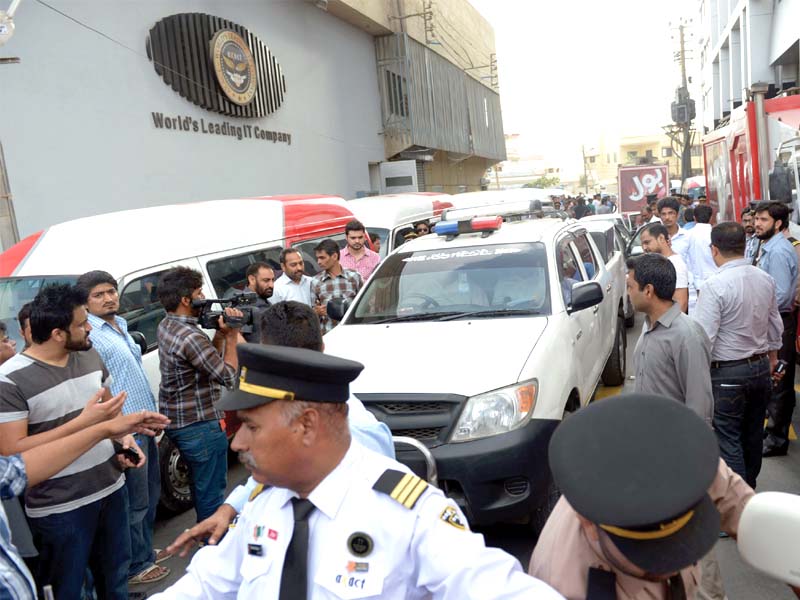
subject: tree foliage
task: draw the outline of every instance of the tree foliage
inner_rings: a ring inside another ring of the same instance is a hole
[[[560,178],[556,176],[552,177],[542,176],[530,183],[525,184],[523,187],[528,188],[538,188],[542,189],[547,188],[556,187],[560,185]]]

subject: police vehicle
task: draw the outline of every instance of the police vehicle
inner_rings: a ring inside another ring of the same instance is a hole
[[[535,211],[503,205],[503,214],[492,214],[494,206],[467,213],[446,211],[432,233],[404,244],[385,259],[343,315],[340,305],[328,305],[329,314],[342,322],[325,337],[326,352],[364,362],[366,368],[350,389],[397,436],[412,437],[424,443],[436,459],[440,487],[460,504],[473,524],[526,520],[540,529],[557,497],[548,469],[547,448],[551,434],[561,420],[590,401],[599,382],[619,386],[625,378],[624,310],[618,271],[609,271],[592,237],[579,222],[562,218],[535,218]],[[399,450],[397,456],[420,474],[425,472],[417,454]]]

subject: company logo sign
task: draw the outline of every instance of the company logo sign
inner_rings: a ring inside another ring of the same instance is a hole
[[[210,51],[217,80],[225,95],[233,102],[241,106],[249,104],[255,96],[257,89],[257,75],[255,61],[252,53],[243,39],[236,32],[229,30],[222,30],[217,32],[211,42]]]
[[[156,72],[168,86],[183,97],[201,107],[224,115],[241,118],[260,118],[275,112],[285,100],[286,84],[282,69],[268,47],[243,26],[218,17],[200,13],[183,13],[166,17],[152,26],[147,41],[147,52]]]

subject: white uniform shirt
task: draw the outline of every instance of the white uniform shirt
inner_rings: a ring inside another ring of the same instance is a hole
[[[544,583],[525,574],[516,559],[499,549],[487,548],[481,535],[471,533],[460,510],[436,488],[428,487],[410,510],[386,493],[375,491],[372,486],[388,468],[408,472],[401,464],[352,443],[342,462],[308,496],[316,508],[309,519],[308,600],[378,598],[389,600],[433,598],[459,600],[478,599],[563,600],[562,596]],[[261,600],[278,597],[284,558],[293,531],[292,490],[272,487],[247,504],[236,525],[218,546],[207,546],[196,553],[184,577],[163,593],[152,596],[150,600],[220,599]],[[356,535],[371,542],[370,551],[360,555],[352,553],[350,539]]]
[[[668,260],[674,265],[676,272],[676,289],[688,289],[689,281],[688,269],[686,264],[681,255],[676,253],[668,257]]]
[[[276,281],[274,285],[273,294],[269,299],[270,304],[274,304],[283,301],[297,301],[311,306],[311,282],[312,278],[306,275],[302,276],[300,283],[294,283],[284,272]]]
[[[706,279],[717,273],[718,269],[712,258],[710,247],[712,225],[704,223],[697,223],[695,227],[690,230],[687,235],[688,241],[688,248],[686,252],[685,258],[687,266],[693,278],[694,286],[698,292],[702,292],[702,286]]]

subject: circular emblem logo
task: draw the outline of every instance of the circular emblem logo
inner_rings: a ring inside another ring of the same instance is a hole
[[[211,42],[211,56],[214,69],[218,82],[226,96],[233,102],[239,105],[246,105],[251,102],[255,95],[258,86],[255,61],[251,51],[242,37],[234,31],[228,30],[221,30],[215,34]]]
[[[368,534],[361,532],[354,532],[348,539],[348,548],[352,554],[358,557],[363,557],[367,556],[372,552],[373,546],[373,540]]]

